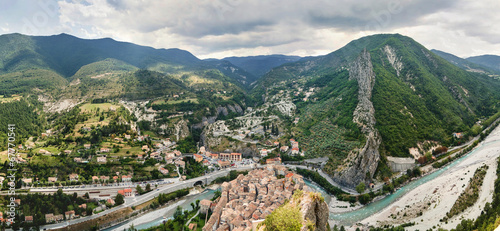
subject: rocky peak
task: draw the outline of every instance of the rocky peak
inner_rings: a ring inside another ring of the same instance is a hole
[[[358,83],[358,104],[353,114],[353,122],[357,123],[366,137],[366,143],[362,150],[357,155],[354,151],[351,155],[356,155],[352,164],[345,170],[336,175],[334,178],[342,185],[353,188],[362,181],[369,181],[375,172],[380,158],[378,148],[381,142],[380,135],[374,126],[376,122],[374,114],[375,112],[371,98],[372,90],[375,83],[375,76],[372,65],[370,53],[365,49],[350,66],[349,71],[349,79],[355,79]]]

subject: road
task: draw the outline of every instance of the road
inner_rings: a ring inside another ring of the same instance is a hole
[[[235,170],[240,171],[254,168],[251,166],[244,166],[236,168],[230,168],[223,170],[207,174],[203,176],[162,186],[159,186],[157,190],[154,190],[148,193],[139,196],[127,197],[126,196],[124,204],[115,207],[93,215],[67,221],[60,223],[41,226],[41,230],[48,230],[61,228],[93,219],[104,216],[108,214],[123,208],[139,205],[152,199],[156,197],[161,193],[169,193],[180,189],[187,188],[191,187],[196,181],[203,180],[208,177],[216,176],[217,177],[229,174],[229,170]]]
[[[359,195],[359,193],[354,190],[350,188],[345,187],[340,185],[334,181],[333,180],[329,175],[325,173],[321,170],[316,171],[331,184],[334,186],[339,188],[346,192],[347,192],[353,195]],[[284,166],[287,166],[297,168],[306,169],[314,171],[315,171],[317,170],[306,166],[300,165],[292,165],[288,164]]]

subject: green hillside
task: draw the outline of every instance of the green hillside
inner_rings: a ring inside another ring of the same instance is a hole
[[[470,57],[465,60],[467,60],[474,63],[488,67],[493,69],[497,71],[500,71],[500,56],[494,55],[484,55],[480,56]]]
[[[53,92],[54,86],[61,86],[61,78],[67,78],[73,84],[80,84],[79,88],[85,88],[79,93],[67,95],[72,97],[85,95],[92,97],[95,92],[89,90],[87,85],[102,85],[115,90],[121,87],[109,85],[109,80],[118,74],[144,69],[155,71],[168,75],[183,81],[186,85],[205,88],[221,89],[225,88],[243,90],[249,82],[247,78],[252,79],[251,74],[245,72],[226,61],[212,62],[200,60],[190,53],[179,49],[156,49],[124,42],[119,42],[109,38],[90,40],[77,38],[66,34],[47,36],[29,36],[18,34],[0,35],[0,77],[6,86],[15,85],[13,89],[4,93],[15,93],[30,92],[35,87],[59,98],[59,92]],[[46,79],[48,83],[32,77],[47,76],[41,79]],[[30,72],[30,76],[24,76],[20,73]],[[62,77],[55,81],[54,76]]]
[[[138,68],[119,60],[109,58],[104,60],[89,64],[82,67],[72,76],[72,79],[78,78],[89,77],[99,78],[99,75],[104,75],[113,73],[117,73],[133,71],[137,70]]]
[[[452,54],[437,50],[432,49],[432,52],[449,62],[467,71],[472,72],[487,74],[493,77],[497,77],[494,75],[496,75],[500,74],[500,69],[495,69],[484,65],[480,63],[477,63],[469,61],[468,59],[464,59],[456,56]],[[473,59],[472,56],[471,59]]]
[[[38,90],[45,89],[43,90],[54,91],[57,93],[68,84],[67,80],[58,74],[50,70],[40,69],[28,69],[20,71],[14,72],[0,75],[0,94],[5,95],[16,94],[20,93],[27,92],[33,89]]]
[[[372,93],[372,101],[375,109],[376,127],[382,136],[381,154],[395,156],[409,156],[409,147],[416,147],[418,142],[429,140],[437,141],[444,145],[450,144],[452,132],[467,132],[477,119],[494,114],[498,107],[500,83],[486,75],[464,71],[429,51],[409,37],[385,34],[365,37],[351,42],[339,50],[324,56],[304,59],[294,63],[285,64],[272,70],[260,80],[251,93],[257,100],[259,95],[269,93],[284,86],[293,86],[297,88],[312,87],[316,88],[312,96],[318,99],[305,102],[296,101],[300,118],[306,118],[296,126],[300,128],[297,136],[305,141],[311,134],[308,128],[314,128],[317,123],[324,123],[324,119],[307,120],[307,118],[327,118],[339,130],[352,135],[343,137],[344,142],[353,139],[360,141],[359,130],[350,122],[358,93],[348,89],[347,79],[349,64],[365,49],[369,51],[376,81]],[[333,157],[337,158],[350,150],[349,148],[343,150],[330,147],[321,152],[325,154],[334,153]],[[402,67],[397,72],[391,63],[387,49],[391,50],[393,57]],[[311,141],[303,145],[312,150],[326,146]],[[341,97],[337,94],[330,94],[339,91],[346,91]],[[342,103],[335,103],[334,98],[341,99]]]

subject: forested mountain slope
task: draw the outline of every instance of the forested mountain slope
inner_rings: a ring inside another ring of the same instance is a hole
[[[497,111],[500,82],[483,74],[467,72],[444,60],[410,38],[397,34],[385,34],[365,37],[351,42],[342,48],[325,56],[309,58],[275,68],[259,80],[252,92],[254,97],[266,100],[277,90],[292,88],[297,106],[297,116],[301,119],[293,130],[309,156],[330,155],[330,172],[350,170],[366,148],[366,133],[362,132],[366,127],[366,123],[360,123],[359,114],[355,112],[360,105],[360,94],[366,94],[362,86],[373,83],[369,101],[373,104],[373,110],[369,109],[367,115],[374,113],[374,127],[380,135],[380,144],[378,150],[382,156],[410,156],[409,149],[425,141],[437,142],[442,145],[451,145],[453,132],[467,132],[479,118],[491,115]],[[367,53],[358,65],[352,64],[365,52]],[[357,169],[368,175],[373,176],[373,172],[366,169]],[[365,72],[362,78],[352,78],[358,72]],[[323,135],[319,134],[324,127],[330,127]],[[358,176],[358,181],[365,177]],[[368,117],[360,117],[366,121]],[[353,182],[343,182],[349,185]]]

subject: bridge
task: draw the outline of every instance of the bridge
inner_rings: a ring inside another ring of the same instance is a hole
[[[164,193],[168,193],[176,191],[181,189],[190,188],[196,186],[203,186],[211,184],[215,179],[229,175],[230,171],[231,170],[244,171],[253,169],[251,165],[247,167],[241,167],[234,169],[228,169],[208,174],[204,176],[199,177],[176,183],[176,187],[167,188],[162,192]]]
[[[219,177],[226,176],[229,174],[230,170],[244,171],[253,169],[252,166],[246,166],[233,169],[226,169],[221,171],[210,173],[204,176],[199,177],[162,186],[157,189],[145,194],[137,196],[127,197],[125,199],[125,203],[121,205],[103,211],[97,214],[91,216],[83,217],[77,219],[69,220],[63,223],[49,224],[41,226],[40,229],[46,230],[54,229],[58,229],[83,222],[89,220],[95,219],[106,215],[110,213],[126,207],[136,206],[146,202],[156,197],[161,193],[167,194],[181,189],[191,188],[195,185],[206,185],[211,183]],[[68,193],[65,189],[64,193]]]

